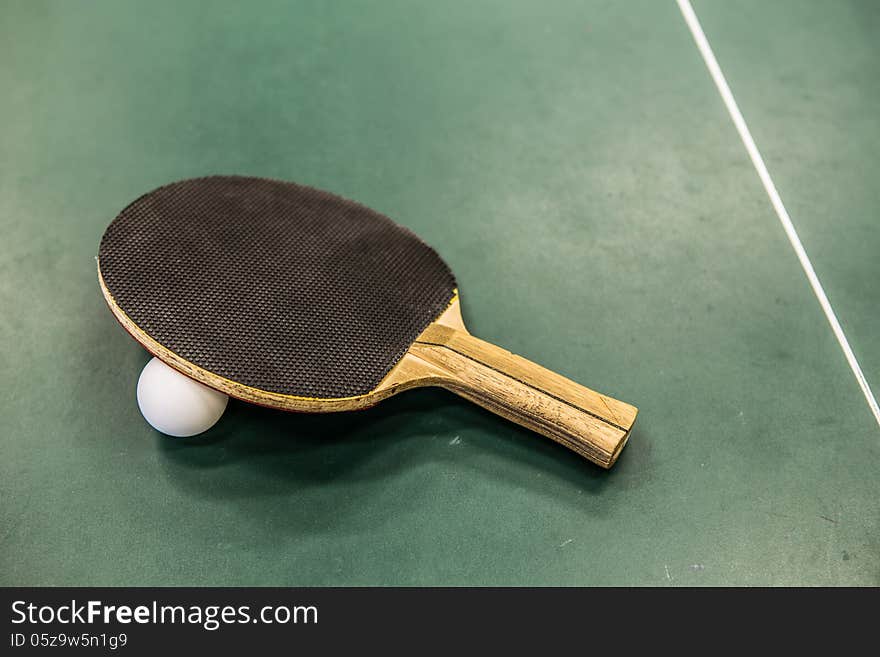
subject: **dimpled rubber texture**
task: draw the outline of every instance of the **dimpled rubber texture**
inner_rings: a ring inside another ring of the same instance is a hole
[[[363,395],[376,388],[417,337],[451,303],[456,285],[453,275],[437,253],[409,231],[369,208],[326,192],[288,182],[236,176],[215,176],[176,182],[146,194],[124,209],[106,230],[99,248],[99,270],[114,303],[146,334],[182,358],[214,374],[260,390],[300,397],[334,399]]]

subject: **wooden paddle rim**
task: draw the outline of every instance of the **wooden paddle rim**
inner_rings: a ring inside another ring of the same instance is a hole
[[[457,294],[444,313],[419,336],[404,356],[372,392],[354,397],[328,399],[292,396],[254,388],[219,376],[182,358],[157,342],[137,326],[114,301],[101,276],[99,267],[98,277],[103,294],[115,317],[126,330],[152,354],[187,376],[238,399],[284,410],[306,412],[332,412],[364,409],[406,389],[430,386],[443,387],[495,413],[556,441],[604,468],[611,468],[627,440],[637,414],[635,407],[593,391],[512,353],[470,335],[464,326]]]

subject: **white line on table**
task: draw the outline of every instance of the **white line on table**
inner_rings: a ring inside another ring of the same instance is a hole
[[[689,0],[677,0],[679,8],[721,96],[781,223],[836,338],[878,424],[880,426],[880,407],[866,379],[814,269],[752,136],[705,35]]]

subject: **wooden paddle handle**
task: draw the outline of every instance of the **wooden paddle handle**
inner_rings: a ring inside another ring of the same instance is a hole
[[[410,352],[444,372],[439,384],[489,410],[552,439],[605,468],[613,466],[625,444],[637,414],[635,407],[600,394],[510,352],[474,337],[464,331],[433,323],[417,340]]]

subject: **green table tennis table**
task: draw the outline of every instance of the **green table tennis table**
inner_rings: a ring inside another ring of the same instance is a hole
[[[842,331],[836,334],[677,3],[581,0],[411,2],[19,2],[0,3],[0,374],[0,585],[879,585],[880,574],[880,426],[852,364],[880,389],[880,5],[874,2],[694,1],[694,9]],[[168,181],[218,172],[291,179],[359,200],[414,230],[442,254],[459,279],[465,318],[473,333],[641,409],[636,427],[616,467],[606,472],[553,443],[441,390],[411,391],[362,413],[290,415],[232,401],[223,420],[204,436],[174,440],[153,431],[140,416],[133,391],[148,354],[114,322],[99,292],[94,258],[104,226],[133,198]]]

